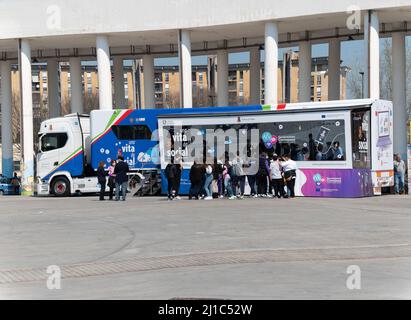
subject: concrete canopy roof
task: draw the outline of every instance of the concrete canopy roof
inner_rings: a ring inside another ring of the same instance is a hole
[[[357,34],[355,30],[348,30],[346,26],[347,16],[346,11],[352,1],[342,0],[335,2],[294,0],[292,8],[276,1],[262,0],[255,3],[243,0],[231,0],[225,1],[209,0],[207,7],[195,0],[180,0],[138,1],[124,0],[116,1],[116,6],[110,0],[66,1],[59,0],[36,2],[36,6],[29,0],[5,1],[0,2],[0,52],[8,52],[7,57],[15,57],[17,46],[17,38],[30,38],[33,56],[40,57],[73,55],[73,48],[78,48],[80,56],[92,56],[95,45],[96,34],[107,34],[113,54],[128,55],[142,54],[149,50],[153,53],[175,53],[177,49],[177,28],[190,29],[191,35],[193,54],[197,51],[222,48],[226,45],[230,48],[263,44],[264,22],[272,19],[279,22],[280,42],[292,43],[306,37],[305,31],[309,31],[309,38],[320,41],[335,36],[337,27],[340,36]],[[409,1],[398,1],[383,0],[379,1],[363,0],[356,3],[363,9],[373,8],[378,9],[380,22],[386,24],[386,31],[404,29],[404,21],[411,21],[411,6]],[[44,25],[56,12],[60,14],[60,29],[51,29]],[[361,29],[357,36],[361,37]],[[56,54],[56,49],[62,50]]]

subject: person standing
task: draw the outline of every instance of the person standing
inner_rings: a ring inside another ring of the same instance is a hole
[[[195,160],[190,170],[189,176],[191,184],[190,187],[189,196],[189,200],[193,200],[192,199],[194,196],[197,201],[199,198],[199,194],[201,190],[202,186],[201,184],[202,182],[202,174],[203,176],[202,166],[198,164],[197,164]]]
[[[113,198],[114,191],[115,185],[115,178],[114,171],[116,163],[116,161],[115,160],[111,160],[111,163],[108,169],[108,173],[109,179],[108,178],[109,194],[109,200],[112,200]]]
[[[264,152],[260,154],[259,160],[259,164],[257,178],[257,190],[258,196],[262,197],[266,197],[267,195],[267,179],[270,170],[267,158],[267,154]]]
[[[308,160],[309,160],[313,161],[316,160],[317,149],[316,146],[315,141],[314,141],[312,133],[310,133],[309,136],[309,151]]]
[[[394,186],[395,194],[401,194],[404,192],[405,174],[406,169],[405,167],[405,163],[401,158],[400,154],[395,154],[394,157]]]
[[[238,151],[237,155],[233,162],[232,171],[233,175],[232,180],[233,178],[233,191],[236,196],[241,199],[245,198],[244,197],[245,185],[245,174],[243,168],[244,161],[242,160],[240,156]],[[238,184],[239,184],[240,191],[239,193],[237,192]]]
[[[168,163],[165,169],[165,173],[167,181],[168,187],[168,199],[170,200],[174,200],[175,194],[175,189],[174,191],[175,185],[174,181],[176,173],[176,169],[174,163]]]
[[[116,164],[114,169],[115,181],[115,200],[119,202],[120,196],[120,190],[122,195],[122,200],[125,202],[126,198],[128,179],[127,173],[129,172],[129,168],[128,164],[124,161],[123,155],[119,155],[118,158],[117,164]]]
[[[18,177],[16,172],[15,171],[13,177],[10,182],[13,187],[13,190],[15,195],[19,195],[20,193],[20,181]]]
[[[173,181],[173,188],[175,192],[174,197],[175,195],[175,199],[179,200],[181,199],[179,195],[180,186],[181,182],[182,170],[183,170],[182,166],[180,162],[182,160],[178,159],[177,158],[177,163],[174,164],[175,169],[175,173]]]
[[[285,161],[284,160],[281,164],[282,169],[283,168],[284,173],[284,177],[286,181],[286,184],[290,194],[290,198],[294,198],[295,196],[295,192],[294,190],[295,186],[296,172],[297,168],[295,160],[291,160],[291,159],[289,154],[283,156]]]
[[[223,167],[223,177],[225,190],[227,195],[228,199],[232,200],[236,198],[233,193],[232,184],[232,180],[230,175],[231,167],[232,169],[232,165],[228,160],[225,165]]]
[[[250,187],[250,196],[253,197],[257,197],[256,186],[256,180],[258,169],[258,165],[256,157],[254,152],[253,152],[251,157],[249,158],[245,168],[247,180]]]
[[[100,187],[99,200],[101,201],[105,200],[104,197],[106,186],[106,173],[104,169],[105,163],[102,161],[100,161],[98,165],[97,173],[98,181],[99,185],[100,183]]]
[[[280,162],[277,155],[275,153],[272,160],[270,164],[270,179],[272,186],[274,190],[274,197],[280,198],[285,196],[284,193],[284,180],[282,176],[282,170]]]
[[[213,169],[211,165],[207,165],[205,175],[204,189],[206,193],[206,198],[205,196],[204,200],[211,200],[213,199],[212,195],[212,191],[213,173]]]

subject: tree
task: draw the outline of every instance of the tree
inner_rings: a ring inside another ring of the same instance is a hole
[[[390,37],[382,41],[382,47],[380,55],[380,95],[382,99],[392,100],[392,41]],[[347,88],[349,92],[349,96],[355,99],[361,98],[362,94],[362,79],[360,73],[365,71],[363,64],[358,60],[351,67],[351,71],[347,77]],[[407,94],[406,105],[409,116],[411,116],[411,46],[406,46],[406,86]]]

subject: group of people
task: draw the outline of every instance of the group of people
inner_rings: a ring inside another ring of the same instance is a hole
[[[126,199],[128,179],[127,173],[129,172],[129,166],[124,160],[123,155],[118,155],[117,160],[112,160],[108,169],[108,172],[105,171],[105,164],[102,160],[99,164],[97,171],[98,182],[100,186],[99,200],[105,200],[104,195],[105,195],[106,185],[108,185],[109,189],[109,200],[113,200],[114,189],[115,191],[115,200],[118,201],[120,200],[120,194],[123,201],[127,200]],[[108,176],[108,182],[107,179],[107,174]]]
[[[250,197],[261,197],[294,198],[295,196],[296,162],[292,160],[290,154],[285,155],[281,157],[275,154],[270,159],[266,153],[262,152],[259,157],[242,159],[238,154],[233,161],[227,161],[224,163],[218,161],[213,164],[202,164],[194,162],[190,170],[189,177],[191,185],[189,192],[189,200],[197,199],[211,200],[214,198],[222,198],[226,197],[231,200],[244,198],[246,178],[250,187]],[[168,200],[181,199],[179,192],[182,169],[181,164],[169,163],[166,168],[165,173],[168,183]]]

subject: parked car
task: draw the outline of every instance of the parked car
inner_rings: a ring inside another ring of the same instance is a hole
[[[0,177],[0,196],[5,195],[20,195],[20,189],[16,192],[14,187],[11,183],[11,179],[4,177]]]

